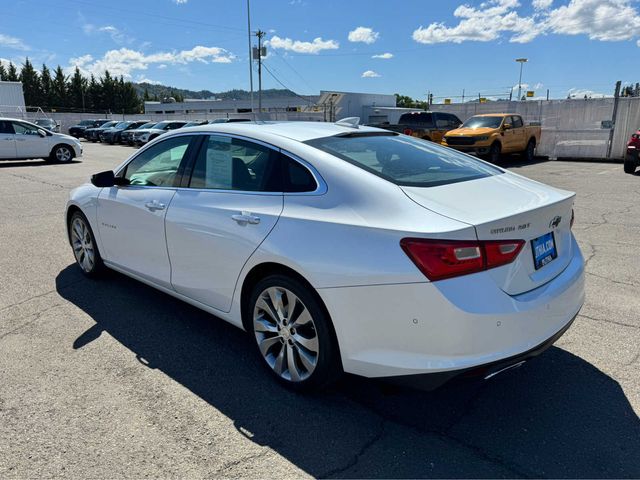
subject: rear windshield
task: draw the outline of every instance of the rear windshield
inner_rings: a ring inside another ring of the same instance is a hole
[[[146,123],[136,128],[142,129],[140,130],[144,129],[151,128],[156,125],[156,122],[148,122],[150,123]]]
[[[500,116],[479,116],[477,117],[472,117],[468,120],[461,126],[464,128],[499,128],[501,124],[504,117]]]
[[[471,180],[501,174],[502,170],[469,156],[427,141],[405,136],[375,134],[370,135],[336,136],[315,139],[305,142],[310,145],[355,165],[365,170],[388,180],[398,185],[406,186],[429,187]]]

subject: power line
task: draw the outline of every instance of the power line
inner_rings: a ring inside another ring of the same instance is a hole
[[[310,105],[313,103],[310,99],[297,94],[276,77],[273,72],[269,69],[264,61],[263,61],[262,65],[265,69],[277,83],[279,83],[282,87],[291,92],[297,97],[305,101]]]

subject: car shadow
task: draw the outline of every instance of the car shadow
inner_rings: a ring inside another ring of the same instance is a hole
[[[0,160],[0,168],[32,167],[51,166],[66,166],[74,164],[80,164],[83,162],[78,160],[73,160],[69,162],[64,163],[50,162],[40,159],[26,160],[17,161],[5,160]]]
[[[555,346],[523,367],[485,383],[458,381],[433,392],[420,392],[351,376],[323,394],[303,395],[290,392],[269,377],[247,334],[223,321],[123,275],[111,272],[102,280],[86,280],[74,264],[60,272],[56,279],[57,293],[89,315],[96,323],[74,340],[73,349],[81,349],[105,332],[122,344],[146,367],[159,370],[232,420],[238,431],[259,445],[267,446],[312,476],[396,478],[419,477],[554,477],[558,478],[631,477],[640,475],[640,422],[619,384],[584,360]]]

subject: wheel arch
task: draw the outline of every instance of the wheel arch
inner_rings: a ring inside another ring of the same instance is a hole
[[[333,339],[338,350],[338,357],[342,367],[342,359],[340,353],[340,345],[332,318],[324,301],[318,292],[304,276],[292,268],[280,263],[274,262],[263,262],[252,267],[243,280],[240,295],[240,305],[242,324],[243,328],[248,332],[252,331],[250,314],[247,303],[254,287],[261,280],[270,275],[279,274],[288,276],[298,281],[307,288],[314,297],[328,319]]]
[[[69,149],[71,153],[71,159],[75,158],[76,156],[75,150],[73,146],[68,144],[69,143],[60,142],[62,143],[56,143],[51,149],[49,155],[52,159],[54,157],[54,153],[57,148],[63,146]]]
[[[71,204],[67,209],[65,220],[66,229],[67,235],[67,239],[71,245],[70,228],[71,219],[74,213],[78,212],[86,216],[79,206],[75,205],[76,204]]]

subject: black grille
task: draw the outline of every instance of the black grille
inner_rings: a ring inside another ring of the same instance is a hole
[[[472,145],[476,142],[474,137],[465,137],[459,136],[451,137],[453,136],[448,136],[447,138],[446,136],[447,144],[450,145]]]

